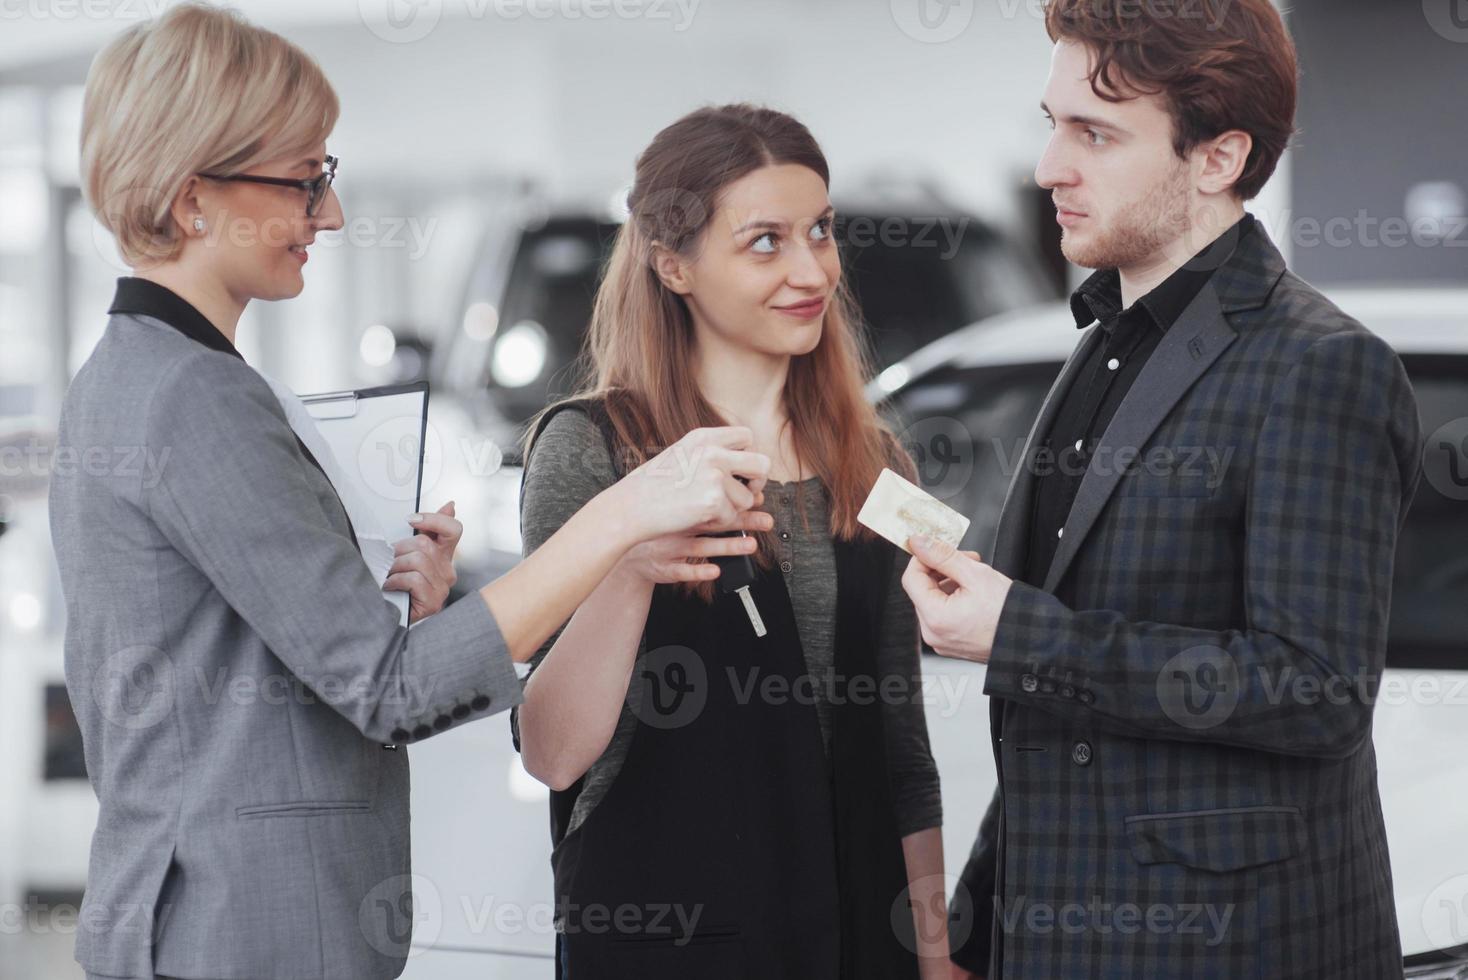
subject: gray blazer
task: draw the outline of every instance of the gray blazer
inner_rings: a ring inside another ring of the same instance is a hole
[[[100,804],[75,955],[88,972],[116,977],[387,978],[401,974],[411,930],[408,754],[395,746],[510,707],[520,701],[520,688],[500,632],[485,603],[474,594],[406,630],[356,551],[345,512],[325,476],[305,458],[275,396],[262,378],[237,356],[210,348],[156,318],[118,312],[66,393],[50,492],[51,529],[67,606],[65,661],[68,688],[83,734],[88,772]]]

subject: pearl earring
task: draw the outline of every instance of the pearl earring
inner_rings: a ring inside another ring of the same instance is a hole
[[[200,217],[196,217],[193,221],[193,227],[196,232],[203,232],[205,228],[204,220]]]

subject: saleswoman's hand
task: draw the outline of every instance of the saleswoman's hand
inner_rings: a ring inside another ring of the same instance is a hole
[[[640,542],[671,533],[733,526],[739,514],[754,507],[769,474],[770,458],[752,450],[752,432],[743,426],[693,429],[677,442],[627,475],[607,492],[614,498],[616,517],[632,542]]]
[[[384,584],[384,591],[408,591],[410,598],[409,619],[411,623],[441,611],[457,576],[452,564],[453,554],[462,535],[463,525],[455,519],[455,502],[450,501],[434,513],[421,514],[418,521],[409,520],[420,533],[396,542],[394,548],[396,557]]]

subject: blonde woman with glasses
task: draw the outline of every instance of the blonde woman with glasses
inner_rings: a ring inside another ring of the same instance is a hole
[[[743,428],[703,428],[610,488],[514,571],[444,609],[460,530],[451,505],[421,517],[381,587],[359,554],[350,516],[269,384],[241,358],[233,342],[246,304],[297,296],[314,236],[344,222],[326,142],[338,117],[338,99],[317,65],[292,44],[225,11],[185,3],[122,34],[99,54],[88,77],[81,141],[85,193],[136,275],[120,279],[105,333],[66,393],[58,439],[64,450],[105,461],[142,447],[160,466],[143,479],[122,465],[56,473],[50,490],[52,533],[67,604],[65,671],[100,809],[75,952],[90,977],[389,978],[401,973],[411,933],[407,743],[508,708],[522,700],[512,662],[527,660],[633,546],[671,532],[726,529],[759,503],[769,464]],[[738,553],[739,539],[698,538],[687,554],[699,558]],[[382,588],[409,593],[411,632]],[[687,581],[711,579],[715,566],[688,563]]]

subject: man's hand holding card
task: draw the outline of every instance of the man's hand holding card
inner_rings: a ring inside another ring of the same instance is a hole
[[[971,521],[894,472],[884,469],[857,518],[862,524],[913,556],[901,581],[916,610],[924,641],[940,655],[988,663],[1000,615],[1012,581],[981,561],[979,554],[957,549]]]

